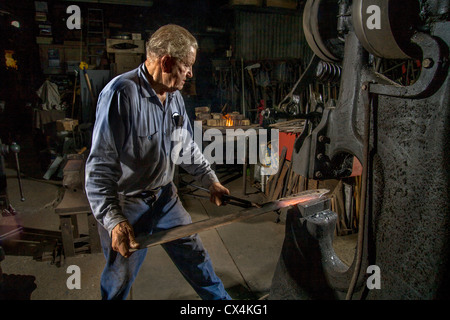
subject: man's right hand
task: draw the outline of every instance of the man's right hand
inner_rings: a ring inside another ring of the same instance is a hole
[[[128,250],[131,249],[139,249],[139,243],[135,239],[133,229],[131,225],[130,225],[128,221],[123,221],[116,225],[113,229],[111,233],[112,243],[112,249],[120,253],[123,257],[127,258],[133,253]]]

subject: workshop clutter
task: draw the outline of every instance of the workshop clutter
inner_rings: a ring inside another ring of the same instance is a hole
[[[56,127],[57,131],[61,132],[62,131],[74,131],[74,130],[78,124],[78,120],[69,118],[64,118],[66,119],[57,120],[56,123]]]
[[[215,69],[215,85],[217,89],[216,97],[218,104],[223,107],[226,105],[236,108],[252,123],[258,123],[262,125],[275,122],[273,117],[268,117],[269,114],[274,115],[278,104],[284,99],[300,76],[302,68],[302,61],[294,59],[280,60],[262,60],[242,61],[230,59],[232,60],[213,60],[213,66]],[[291,114],[294,115],[304,112],[306,110],[296,110]]]
[[[61,97],[59,91],[58,85],[56,83],[52,82],[48,79],[47,79],[36,92],[41,101],[40,108],[43,110],[53,110],[51,109],[59,110],[63,110],[64,106],[61,103]]]
[[[331,209],[338,214],[338,217],[336,227],[336,234],[339,236],[349,235],[358,231],[358,223],[360,214],[361,184],[361,176],[355,176],[344,179],[338,181],[336,186],[329,197],[331,200]]]
[[[196,120],[199,120],[203,122],[203,124],[206,124],[206,120],[211,119],[211,111],[209,107],[205,106],[206,107],[196,107],[195,110],[195,114]]]
[[[221,126],[250,126],[250,119],[245,119],[244,115],[240,113],[235,111],[230,113],[211,113],[210,108],[208,107],[196,107],[195,112],[196,120],[201,121],[203,125],[212,126],[212,127]]]
[[[48,180],[53,178],[62,179],[62,168],[67,160],[66,155],[70,153],[77,153],[89,146],[90,140],[90,130],[91,124],[80,124],[80,112],[73,112],[78,110],[76,103],[76,97],[79,90],[77,84],[78,76],[76,75],[73,82],[68,78],[57,75],[50,75],[36,92],[36,94],[39,99],[33,111],[33,116],[34,132],[39,142],[35,147],[39,150],[39,160],[42,170],[46,170],[43,179]],[[71,103],[73,107],[69,107]]]

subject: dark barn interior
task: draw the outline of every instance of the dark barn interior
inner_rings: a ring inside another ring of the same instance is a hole
[[[217,274],[232,299],[263,305],[274,301],[301,300],[445,300],[449,298],[450,213],[449,209],[449,89],[450,1],[422,0],[306,0],[154,0],[12,1],[0,0],[0,210],[0,300],[102,300],[101,279],[105,261],[98,230],[102,227],[86,191],[86,165],[96,136],[107,133],[94,130],[103,91],[112,80],[148,66],[147,41],[162,25],[175,24],[187,29],[199,43],[193,66],[180,91],[195,141],[222,185],[231,192],[220,207],[210,202],[211,188],[200,184],[186,167],[174,164],[173,182],[180,201],[193,220],[188,224],[149,234],[138,241],[148,250],[126,300],[204,300],[170,259],[165,244],[193,234],[200,235]]]

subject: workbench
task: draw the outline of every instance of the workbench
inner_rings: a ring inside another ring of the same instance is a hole
[[[55,213],[59,215],[63,246],[66,257],[74,256],[78,252],[85,251],[86,247],[85,242],[91,254],[101,252],[100,240],[97,227],[97,222],[93,215],[86,195],[84,189],[84,168],[85,162],[83,157],[78,155],[69,155],[68,160],[63,170],[64,177],[63,180],[63,198],[55,208]],[[86,236],[79,233],[78,215],[87,219],[88,227],[88,235]]]
[[[74,256],[78,252],[84,251],[87,247],[85,246],[76,247],[78,243],[87,243],[91,253],[96,253],[101,252],[100,240],[97,227],[97,222],[91,211],[86,195],[83,190],[75,189],[66,189],[62,200],[55,209],[55,213],[59,215],[60,221],[62,240],[65,256],[68,257]],[[80,235],[79,231],[78,216],[80,215],[87,218],[89,234],[88,236]]]
[[[250,174],[251,182],[253,185],[254,177],[255,163],[249,163],[249,154],[250,150],[246,131],[250,129],[254,130],[257,136],[258,136],[259,129],[263,129],[257,124],[252,124],[247,126],[210,126],[202,125],[202,143],[203,141],[202,152],[209,143],[209,141],[205,141],[203,137],[206,131],[212,129],[218,130],[222,133],[224,140],[224,155],[226,155],[222,161],[228,164],[226,159],[229,155],[227,154],[226,145],[227,141],[230,137],[227,136],[227,130],[236,130],[231,136],[233,140],[234,151],[233,160],[233,165],[235,162],[237,163],[241,162],[243,166],[243,194],[246,195],[247,193],[247,167],[250,166]],[[246,140],[245,145],[245,149],[243,159],[239,159],[238,155],[241,153],[237,151],[238,146],[236,142],[239,138],[239,136],[243,136]],[[212,163],[214,169],[216,164]],[[237,130],[241,128],[242,131]]]

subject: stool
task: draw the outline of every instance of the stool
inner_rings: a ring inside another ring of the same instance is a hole
[[[66,189],[62,200],[55,209],[55,213],[59,215],[60,221],[62,240],[65,256],[70,257],[75,256],[76,251],[84,250],[81,248],[75,249],[75,243],[87,242],[91,253],[97,253],[101,252],[100,238],[98,232],[96,219],[93,215],[85,193],[80,189]],[[88,236],[80,236],[78,228],[78,224],[77,215],[83,215],[87,217],[89,234]]]

